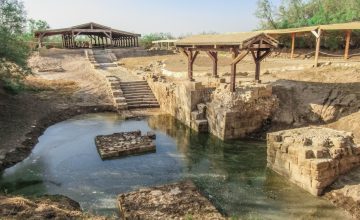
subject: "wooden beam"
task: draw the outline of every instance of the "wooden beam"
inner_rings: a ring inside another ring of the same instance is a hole
[[[315,62],[314,66],[317,67],[318,67],[318,63],[320,50],[321,42],[321,31],[322,33],[321,29],[318,29],[317,35],[313,34],[316,36],[317,36],[316,41],[316,45],[315,58]]]
[[[235,65],[245,58],[246,56],[249,52],[250,51],[243,51],[235,57],[233,55],[233,60],[231,64],[235,64]]]
[[[351,35],[352,31],[351,30],[347,30],[346,33],[346,39],[345,50],[344,59],[349,59],[349,51],[350,45]]]
[[[291,35],[292,39],[291,48],[291,59],[295,58],[294,57],[295,42],[296,33],[292,33]]]
[[[218,74],[218,53],[214,51],[208,51],[206,52],[211,59],[212,59],[213,65],[213,77],[217,78],[219,77]]]

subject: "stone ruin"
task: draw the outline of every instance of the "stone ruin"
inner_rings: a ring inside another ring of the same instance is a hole
[[[200,82],[180,82],[182,83],[167,82],[155,74],[146,74],[145,78],[148,82],[158,101],[162,110],[171,115],[193,129],[199,132],[210,133],[223,140],[243,138],[250,134],[259,130],[263,127],[264,122],[271,118],[278,106],[278,99],[272,94],[272,86],[269,84],[250,82],[242,82],[235,92],[230,92],[230,84],[225,82],[223,78],[216,79],[212,82],[207,84]]]
[[[157,136],[152,132],[148,132],[147,135],[142,136],[140,131],[134,131],[132,132],[126,132],[116,133],[109,135],[100,135],[95,138],[95,143],[99,153],[102,159],[110,159],[133,154],[137,154],[156,151],[156,147],[153,141]]]
[[[121,219],[180,219],[208,219],[219,220],[225,219],[210,202],[208,199],[201,195],[201,194],[193,183],[189,181],[177,183],[167,185],[149,188],[145,188],[132,192],[119,195],[118,200],[118,206],[120,211]]]
[[[247,83],[243,83],[241,87],[237,88],[235,92],[230,92],[228,87],[231,85],[222,82],[212,94],[211,102],[207,104],[208,108],[207,114],[207,118],[209,122],[209,129],[211,133],[224,140],[239,138],[243,138],[247,135],[260,129],[265,121],[269,119],[278,106],[278,100],[272,93],[272,86],[268,84]]]
[[[360,147],[354,143],[352,133],[319,127],[308,127],[271,133],[267,135],[267,165],[276,172],[288,178],[292,182],[303,188],[312,194],[317,196],[322,194],[325,188],[335,181],[341,174],[344,174],[360,164]]]

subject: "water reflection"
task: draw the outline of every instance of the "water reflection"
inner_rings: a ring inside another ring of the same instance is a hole
[[[80,202],[82,207],[87,210],[102,214],[111,214],[116,212],[115,198],[117,194],[137,189],[141,187],[164,184],[190,178],[194,181],[202,192],[211,199],[217,207],[230,216],[236,216],[247,219],[347,219],[347,215],[343,211],[336,209],[328,202],[312,196],[301,189],[289,183],[274,173],[266,169],[266,147],[264,143],[235,141],[224,142],[210,135],[198,134],[189,129],[169,116],[155,116],[142,120],[134,120],[124,121],[114,114],[92,114],[78,117],[57,124],[48,128],[31,154],[26,160],[5,171],[0,180],[0,187],[2,191],[6,190],[11,193],[28,195],[41,194],[64,194]],[[153,153],[113,160],[102,161],[97,153],[94,141],[95,136],[101,134],[110,134],[114,132],[135,130],[139,129],[145,132],[153,129],[157,135],[156,143],[157,151]]]

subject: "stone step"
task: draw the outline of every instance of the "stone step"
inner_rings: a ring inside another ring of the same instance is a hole
[[[123,92],[120,90],[112,90],[112,93],[114,97],[116,97],[123,96]]]
[[[133,105],[128,105],[128,109],[141,108],[158,108],[161,106],[158,104],[131,104]]]
[[[130,99],[135,98],[135,99],[138,98],[146,98],[144,99],[149,98],[157,98],[151,93],[147,93],[149,94],[126,94],[126,97]]]
[[[125,95],[130,94],[143,94],[145,95],[151,93],[153,92],[150,90],[130,90],[132,91],[127,90],[123,90],[123,92]]]
[[[127,99],[126,101],[125,97],[117,97],[115,98],[114,99],[115,103],[127,103]]]
[[[141,101],[153,101],[157,102],[157,99],[154,97],[144,98],[140,98],[126,97],[126,101],[128,102]]]
[[[151,89],[149,88],[142,87],[140,88],[128,88],[120,86],[123,91],[123,92],[130,93],[138,91],[144,91],[152,93]]]
[[[140,85],[138,84],[144,85],[148,85],[147,82],[148,81],[131,81],[129,82],[122,82],[122,85],[126,86],[127,85]]]
[[[118,110],[124,110],[128,109],[128,105],[125,103],[118,103],[116,106]]]
[[[140,104],[158,104],[158,102],[156,101],[128,101],[127,99],[126,103],[129,105]]]
[[[125,88],[128,89],[134,89],[143,88],[150,89],[150,88],[147,84],[141,85],[125,85],[121,84],[121,87],[125,89]]]

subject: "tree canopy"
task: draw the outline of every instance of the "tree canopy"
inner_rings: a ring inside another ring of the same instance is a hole
[[[45,21],[27,20],[26,13],[22,2],[17,0],[0,0],[0,79],[2,80],[12,78],[18,78],[30,73],[30,70],[27,65],[27,60],[31,53],[31,49],[29,43],[34,40],[34,31],[38,29],[46,29],[50,27]]]
[[[271,0],[258,0],[258,8],[255,15],[261,20],[261,28],[264,29],[292,28],[325,24],[340,23],[355,21],[360,21],[360,0],[287,0],[283,0],[279,7],[273,7]]]
[[[144,35],[140,40],[140,45],[147,49],[151,48],[152,44],[152,41],[163,40],[170,39],[174,39],[174,37],[169,33],[149,33],[151,34]]]

